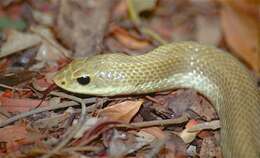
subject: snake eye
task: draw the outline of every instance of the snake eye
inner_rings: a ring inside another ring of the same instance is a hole
[[[82,85],[87,85],[90,81],[90,77],[88,76],[84,76],[77,78],[77,82]]]

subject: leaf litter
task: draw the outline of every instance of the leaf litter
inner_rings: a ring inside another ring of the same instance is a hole
[[[219,126],[217,114],[208,100],[193,90],[182,89],[175,91],[133,96],[107,97],[89,97],[62,91],[53,85],[52,78],[55,73],[73,58],[91,56],[101,52],[122,51],[131,55],[141,54],[167,41],[190,40],[203,41],[232,50],[241,56],[255,72],[259,74],[258,58],[253,57],[254,51],[254,35],[245,28],[255,22],[253,17],[250,24],[244,21],[238,21],[236,16],[241,16],[246,11],[251,10],[245,17],[246,20],[250,15],[255,16],[254,6],[246,1],[239,2],[247,5],[208,1],[176,0],[178,1],[164,0],[145,1],[127,0],[119,2],[114,1],[104,2],[76,0],[76,1],[36,1],[16,3],[1,2],[0,15],[15,17],[29,25],[23,31],[10,28],[4,28],[1,36],[0,67],[0,156],[5,157],[104,157],[173,157],[177,158],[192,157],[222,157],[219,145]],[[242,32],[251,42],[246,42],[241,45],[233,45],[243,37],[230,30],[232,20],[236,22]],[[28,65],[14,64],[14,59],[19,62]],[[226,10],[227,6],[231,7],[232,11]],[[26,73],[29,69],[34,74]],[[9,74],[14,74],[12,80]],[[235,12],[234,8],[239,8]]]

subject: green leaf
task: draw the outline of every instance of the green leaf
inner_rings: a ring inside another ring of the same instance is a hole
[[[22,30],[26,28],[26,26],[27,26],[25,21],[21,20],[13,20],[6,16],[2,16],[4,17],[0,17],[0,30],[2,31],[4,29],[11,28],[19,30]]]

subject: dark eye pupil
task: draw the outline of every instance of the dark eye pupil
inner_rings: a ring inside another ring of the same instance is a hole
[[[77,82],[82,85],[85,85],[89,83],[90,81],[90,77],[88,76],[83,76],[78,78],[77,77]]]

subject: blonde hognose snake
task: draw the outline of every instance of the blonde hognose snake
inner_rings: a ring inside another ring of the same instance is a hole
[[[221,128],[221,145],[224,158],[260,158],[260,94],[255,80],[244,66],[233,57],[225,52],[212,46],[204,45],[193,42],[176,42],[178,43],[167,44],[159,47],[144,55],[134,56],[130,56],[118,53],[99,55],[87,58],[77,59],[63,69],[55,76],[54,81],[56,84],[66,90],[77,93],[101,96],[109,96],[131,94],[139,94],[156,92],[180,88],[193,88],[208,98],[214,106],[218,113],[220,118]]]

